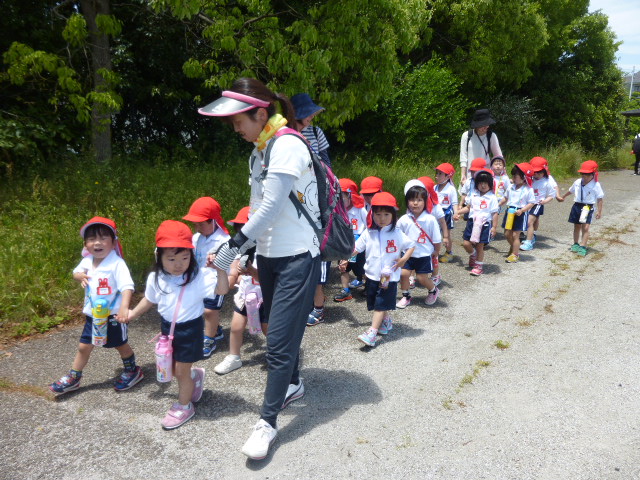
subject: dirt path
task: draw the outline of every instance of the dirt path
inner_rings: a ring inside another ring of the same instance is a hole
[[[414,305],[396,313],[394,331],[373,350],[362,350],[355,339],[370,321],[362,297],[346,304],[330,303],[326,323],[308,330],[303,343],[303,373],[308,394],[283,412],[280,419],[281,432],[269,457],[263,462],[248,462],[239,451],[257,417],[265,381],[263,340],[247,337],[243,351],[244,368],[220,378],[212,370],[227,352],[226,341],[205,365],[207,369],[206,390],[194,419],[176,431],[163,432],[158,423],[178,391],[175,384],[165,387],[155,382],[152,346],[145,341],[157,332],[157,317],[150,316],[131,327],[132,344],[147,378],[130,392],[115,394],[110,384],[121,365],[112,352],[96,351],[85,373],[83,388],[56,401],[37,395],[37,391],[69,369],[80,329],[71,329],[17,346],[0,363],[0,377],[37,388],[25,392],[1,391],[2,479],[295,478],[310,479],[358,477],[424,479],[640,479],[640,319],[637,311],[640,232],[640,179],[625,171],[602,174],[601,180],[606,193],[604,218],[592,225],[593,251],[583,259],[569,253],[572,227],[566,221],[571,202],[551,204],[543,218],[542,233],[535,249],[514,265],[503,263],[508,244],[502,239],[493,243],[487,258],[487,275],[474,279],[462,265],[445,265],[442,297],[433,308]]]

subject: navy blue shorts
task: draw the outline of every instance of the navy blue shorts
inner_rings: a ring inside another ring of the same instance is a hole
[[[174,361],[185,363],[192,363],[203,359],[204,329],[204,318],[201,316],[197,318],[186,322],[176,323],[174,332],[173,347],[173,357]],[[161,325],[161,331],[163,335],[169,335],[171,326],[171,322],[163,319]]]
[[[260,323],[268,323],[268,319],[265,314],[264,309],[263,303],[261,303],[259,309],[259,313]],[[241,309],[237,307],[238,306],[234,304],[234,306],[233,311],[238,313],[246,317],[247,313],[246,306],[245,306]]]
[[[536,204],[534,206],[529,212],[531,215],[538,217],[542,216],[544,213],[544,205]]]
[[[423,257],[410,257],[409,259],[402,268],[406,270],[415,270],[416,274],[427,274],[433,272],[432,261],[431,255]]]
[[[444,221],[447,226],[447,228],[450,230],[454,228],[453,209],[454,208],[451,208],[445,211]]]
[[[331,262],[321,262],[320,267],[320,278],[318,283],[319,285],[323,285],[327,282],[329,275]]]
[[[357,254],[355,262],[348,262],[346,269],[347,272],[353,272],[356,277],[360,280],[364,275],[365,252],[361,252]]]
[[[569,218],[568,222],[575,224],[582,224],[580,221],[579,221],[582,209],[585,204],[581,203],[575,202],[571,209]],[[590,205],[590,210],[587,216],[587,220],[584,224],[591,224],[594,210],[594,205]]]
[[[222,308],[224,301],[224,295],[216,295],[212,298],[205,298],[204,301],[204,305],[205,309],[212,310],[219,310]]]
[[[398,282],[389,282],[388,288],[384,289],[379,288],[380,281],[371,280],[367,276],[365,290],[366,288],[367,306],[368,311],[391,311],[396,309],[397,286]]]
[[[128,325],[118,323],[115,319],[113,315],[110,315],[107,324],[107,343],[102,347],[107,348],[112,348],[119,347],[127,343],[128,339]],[[82,332],[79,343],[88,344],[92,344],[92,332],[93,318],[90,316],[86,316],[85,324]]]
[[[516,232],[525,231],[528,229],[528,220],[529,212],[525,212],[519,216],[515,215],[513,225],[511,230]],[[504,228],[506,224],[506,221],[508,213],[508,207],[503,218],[502,227]]]
[[[485,222],[483,225],[480,236],[480,241],[477,243],[482,243],[486,245],[490,243],[490,233],[491,227],[489,222]],[[468,219],[463,235],[463,239],[470,241],[472,233],[474,223],[473,219]]]

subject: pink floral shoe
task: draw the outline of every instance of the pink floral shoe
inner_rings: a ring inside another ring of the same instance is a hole
[[[479,265],[477,265],[471,270],[470,275],[477,276],[479,276],[483,274],[483,267]]]
[[[164,418],[161,423],[162,427],[167,430],[178,428],[192,418],[195,414],[195,410],[191,402],[186,408],[176,402],[171,407]]]

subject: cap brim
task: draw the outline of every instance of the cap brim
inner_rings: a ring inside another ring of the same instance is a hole
[[[210,219],[205,216],[194,215],[188,214],[188,215],[181,217],[185,220],[192,222],[201,222],[209,220]]]
[[[479,128],[492,125],[496,123],[496,122],[493,118],[489,118],[489,119],[478,121],[472,121],[470,125],[471,128]]]
[[[259,108],[255,105],[231,98],[226,97],[222,97],[204,107],[198,109],[198,113],[207,116],[229,116],[245,112],[254,108]]]

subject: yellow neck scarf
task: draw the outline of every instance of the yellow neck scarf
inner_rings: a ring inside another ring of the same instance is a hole
[[[258,137],[256,141],[257,147],[259,151],[262,151],[266,146],[267,141],[274,136],[277,131],[282,127],[287,124],[287,119],[280,114],[276,114],[269,118],[267,123]]]

